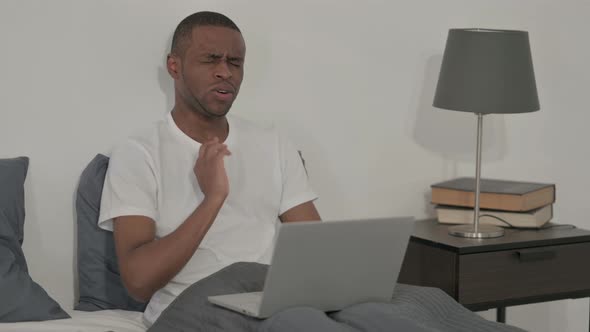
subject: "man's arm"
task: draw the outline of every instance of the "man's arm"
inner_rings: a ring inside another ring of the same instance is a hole
[[[155,238],[156,232],[155,221],[145,216],[122,216],[114,219],[114,237],[119,266],[123,282],[130,295],[134,298],[143,302],[148,301],[155,292],[164,286],[185,266],[199,246],[204,237],[213,223],[229,192],[229,186],[224,166],[223,158],[230,154],[225,145],[215,139],[202,145],[194,170],[197,180],[205,198],[190,216],[174,231],[159,239]]]
[[[213,223],[224,201],[212,201],[204,200],[191,215],[173,232],[157,240],[155,238],[155,222],[150,218],[143,216],[124,216],[114,219],[114,236],[120,271],[124,285],[132,297],[142,302],[148,301],[155,292],[164,286],[185,266],[199,246],[202,240]]]
[[[283,222],[311,221],[320,221],[321,218],[312,200],[307,202],[303,203],[292,208],[288,210],[281,215],[280,216],[280,220]]]

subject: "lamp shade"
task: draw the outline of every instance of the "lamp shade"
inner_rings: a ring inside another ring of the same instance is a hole
[[[448,35],[433,104],[434,107],[451,110],[486,114],[491,113],[520,113],[531,112],[539,110],[539,104],[528,35],[526,31],[480,29],[450,29]]]

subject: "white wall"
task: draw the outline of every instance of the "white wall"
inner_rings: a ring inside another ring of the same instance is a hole
[[[586,203],[590,164],[586,145],[590,138],[586,125],[590,117],[585,99],[590,82],[590,47],[588,43],[590,1],[509,0],[319,1],[157,1],[1,0],[0,11],[0,157],[26,155],[32,158],[26,186],[27,212],[24,246],[32,275],[64,306],[71,307],[74,300],[74,191],[80,171],[97,152],[108,153],[111,147],[130,133],[160,118],[172,105],[172,86],[163,66],[172,31],[180,19],[197,10],[218,10],[232,17],[242,29],[248,46],[245,83],[232,112],[257,121],[272,122],[285,129],[305,153],[314,186],[321,197],[317,204],[324,219],[408,215],[424,217],[432,214],[428,196],[429,184],[459,175],[473,175],[474,115],[441,111],[430,107],[448,29],[456,27],[479,27],[529,30],[541,104],[540,113],[486,117],[484,131],[484,176],[558,183],[555,221],[590,228],[590,205]],[[508,322],[533,331],[582,331],[588,327],[588,300],[572,300],[508,308]]]

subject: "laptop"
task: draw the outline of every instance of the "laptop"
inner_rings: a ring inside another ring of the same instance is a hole
[[[307,306],[328,312],[339,310],[354,304],[366,302],[390,302],[409,240],[414,228],[414,217],[409,217],[317,222],[298,222],[282,224],[279,230],[271,262],[262,292],[234,294],[207,297],[213,304],[257,318],[267,318],[279,311],[292,307]]]

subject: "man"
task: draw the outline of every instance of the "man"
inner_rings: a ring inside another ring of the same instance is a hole
[[[140,301],[150,301],[144,315],[149,324],[153,323],[164,309],[189,285],[237,261],[254,261],[268,263],[277,221],[288,222],[321,219],[313,203],[316,198],[308,183],[306,173],[297,151],[274,130],[260,128],[250,123],[227,114],[238,94],[244,73],[245,44],[239,29],[230,19],[218,13],[200,12],[186,17],[177,27],[173,37],[171,51],[167,58],[167,70],[174,81],[175,91],[174,110],[153,128],[129,139],[113,151],[104,185],[99,223],[100,227],[113,231],[122,279],[130,295]]]

